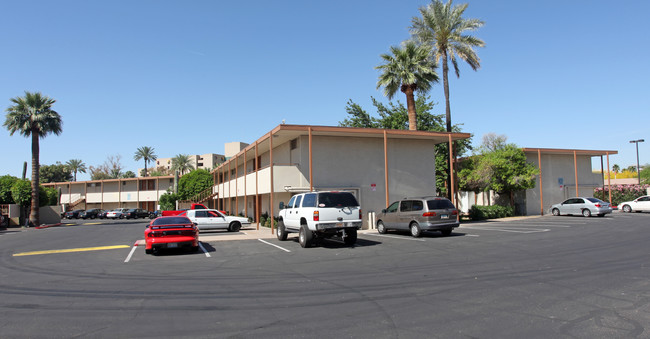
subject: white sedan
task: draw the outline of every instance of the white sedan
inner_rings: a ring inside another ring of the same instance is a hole
[[[198,209],[196,210],[186,210],[185,215],[194,223],[195,223],[200,231],[216,229],[226,229],[231,232],[238,232],[243,225],[250,225],[248,218],[235,216],[228,216],[217,210],[207,209]]]
[[[625,212],[640,211],[650,211],[650,196],[643,196],[631,201],[619,203],[620,208]]]

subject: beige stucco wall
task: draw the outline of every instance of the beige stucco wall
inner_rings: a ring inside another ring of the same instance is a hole
[[[548,213],[548,208],[552,205],[561,202],[570,197],[576,196],[576,187],[574,163],[574,155],[542,154],[541,159],[542,182],[544,205],[544,214]],[[576,159],[578,175],[578,196],[592,197],[594,188],[602,186],[602,176],[599,174],[592,173],[591,156],[577,155]],[[541,211],[539,183],[539,175],[535,189],[526,190],[526,195],[525,202],[527,215],[539,215]],[[538,166],[538,157],[537,153],[531,153],[526,155],[528,162]],[[560,186],[560,177],[563,182],[563,187]]]

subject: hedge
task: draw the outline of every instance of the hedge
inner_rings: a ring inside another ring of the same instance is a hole
[[[501,218],[510,217],[514,216],[514,208],[510,206],[501,206],[497,205],[489,206],[483,206],[475,205],[470,208],[469,212],[469,216],[470,220],[480,220]]]

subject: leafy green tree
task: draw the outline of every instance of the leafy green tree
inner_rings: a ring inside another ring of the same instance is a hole
[[[44,165],[40,166],[39,172],[39,179],[41,183],[64,182],[72,181],[73,177],[70,167],[59,162],[56,162],[56,164],[50,165]]]
[[[412,41],[405,41],[403,48],[391,46],[391,54],[382,54],[381,57],[385,63],[375,68],[381,70],[377,84],[377,88],[383,87],[385,96],[386,95],[390,101],[398,90],[405,94],[407,103],[409,127],[410,130],[418,130],[417,125],[417,119],[415,99],[415,91],[426,93],[431,89],[433,83],[438,82],[439,78],[435,70],[437,66],[430,57],[430,50],[428,47],[418,46]]]
[[[522,190],[534,188],[536,184],[535,178],[539,173],[539,169],[526,161],[526,156],[523,150],[514,144],[502,144],[493,149],[485,143],[479,150],[479,154],[475,155],[464,163],[464,167],[459,173],[459,185],[461,189],[470,190],[475,192],[493,190],[500,194],[508,194],[510,198],[511,206],[514,206],[514,192]]]
[[[339,122],[339,126],[352,127],[377,128],[392,129],[408,129],[408,109],[398,99],[397,103],[389,102],[387,106],[371,97],[374,106],[377,112],[378,118],[369,114],[359,105],[349,100],[345,111],[351,116]],[[435,105],[428,96],[420,93],[417,97],[415,103],[419,130],[443,132],[445,130],[444,125],[444,115],[436,115],[431,113]],[[446,183],[448,179],[448,145],[444,143],[435,146],[436,154],[436,171],[435,175],[436,179],[436,188],[440,195],[444,195],[448,193]],[[471,139],[454,142],[455,153],[459,156],[463,156],[471,147]],[[461,126],[453,125],[453,132],[461,132]]]
[[[208,171],[204,169],[198,169],[194,170],[187,174],[182,176],[179,180],[178,186],[178,194],[180,199],[185,200],[189,199],[195,195],[213,186],[214,185],[213,178],[212,174]]]
[[[12,188],[18,179],[18,178],[14,177],[10,175],[5,175],[0,177],[0,204],[13,204],[15,203],[12,196]]]
[[[39,211],[38,207],[39,195],[39,163],[40,149],[39,140],[52,133],[58,136],[62,131],[62,120],[60,115],[52,109],[55,100],[43,95],[39,92],[33,93],[25,91],[25,96],[10,99],[13,105],[6,109],[7,112],[6,119],[3,125],[7,128],[11,135],[18,132],[25,137],[31,137],[32,145],[32,176],[31,180],[32,196],[32,205],[30,217],[30,222],[34,225],[40,225]]]
[[[82,173],[86,173],[87,168],[86,167],[85,163],[83,163],[83,161],[79,159],[71,159],[66,162],[66,165],[69,167],[70,171],[74,173],[74,180],[76,183],[77,179],[77,172]]]
[[[59,204],[60,201],[59,190],[53,187],[44,187],[43,190],[45,193],[47,197],[47,206],[54,206]]]
[[[620,171],[620,166],[616,164],[614,164],[612,168],[612,171],[616,172],[614,173],[619,173]]]
[[[161,210],[175,210],[176,208],[176,201],[179,200],[179,195],[174,193],[166,193],[162,195],[161,195],[159,199],[159,202]]]
[[[127,171],[120,176],[123,178],[135,178],[136,176],[136,174],[132,171]]]
[[[190,155],[184,154],[179,154],[172,158],[172,165],[171,167],[172,171],[178,171],[182,176],[185,172],[193,170],[194,168]]]
[[[134,156],[134,160],[138,161],[140,160],[144,160],[144,175],[142,176],[146,177],[147,175],[147,164],[152,161],[154,161],[157,159],[157,155],[155,154],[154,149],[153,147],[146,146],[142,146],[137,149]]]
[[[446,132],[452,132],[448,73],[449,69],[448,62],[451,61],[457,76],[459,78],[458,58],[463,59],[475,72],[480,66],[480,60],[473,47],[484,47],[485,43],[480,39],[465,33],[469,31],[474,31],[483,26],[484,22],[477,19],[464,19],[462,16],[468,5],[464,4],[453,6],[451,0],[445,3],[439,0],[433,0],[430,4],[419,9],[421,16],[412,18],[411,35],[419,43],[430,46],[434,52],[434,57],[437,62],[442,64],[443,83],[446,107]]]

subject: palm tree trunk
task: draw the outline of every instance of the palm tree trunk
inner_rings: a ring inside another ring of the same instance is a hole
[[[407,98],[407,104],[409,124],[409,130],[417,130],[417,121],[415,103],[414,95],[414,91],[413,87],[409,86],[405,89],[405,93]]]
[[[445,97],[446,109],[446,128],[447,132],[451,132],[452,130],[451,120],[450,103],[449,85],[448,78],[448,64],[446,51],[442,51],[443,80],[443,84]]]
[[[147,160],[145,159],[144,173],[144,177],[147,177]]]
[[[452,131],[451,119],[450,104],[449,93],[448,70],[448,66],[447,55],[446,50],[442,50],[443,83],[446,106],[446,129],[448,133]],[[449,171],[447,181],[448,179],[448,187],[451,187],[452,165],[449,160],[450,156],[447,157],[448,167]],[[451,190],[449,190],[448,193],[449,197],[451,198],[450,194]],[[451,146],[448,152],[452,152]]]
[[[31,135],[32,137],[32,176],[31,189],[32,187],[31,211],[29,219],[30,223],[34,226],[40,226],[39,215],[39,154],[40,150],[39,145],[39,134],[36,129],[32,129]]]

